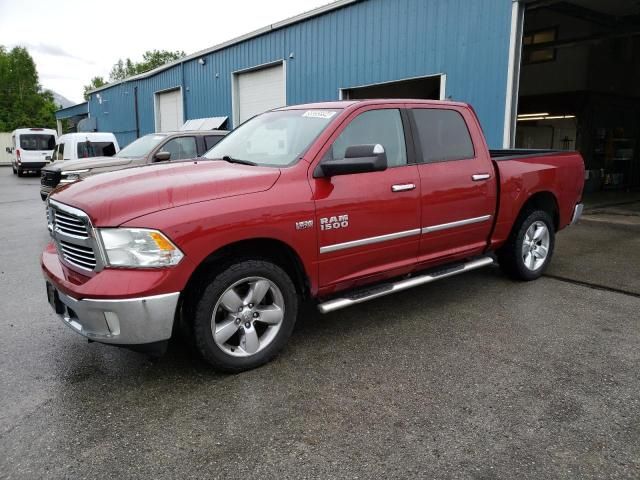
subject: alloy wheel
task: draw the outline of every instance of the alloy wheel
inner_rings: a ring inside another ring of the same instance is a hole
[[[550,240],[550,235],[547,225],[541,221],[536,221],[528,228],[524,236],[522,248],[522,256],[523,262],[526,268],[532,271],[537,270],[543,266],[549,254]]]
[[[211,326],[214,340],[217,346],[229,355],[239,357],[246,357],[254,355],[267,347],[275,338],[282,324],[284,317],[284,300],[280,288],[272,281],[263,277],[250,277],[237,281],[224,291],[218,300],[213,311]]]

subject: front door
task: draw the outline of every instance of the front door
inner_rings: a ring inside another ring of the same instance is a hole
[[[322,159],[343,159],[348,146],[382,144],[387,155],[388,167],[385,171],[363,173],[311,179],[316,207],[315,225],[319,241],[319,282],[322,290],[328,287],[347,288],[359,282],[375,280],[380,275],[389,276],[409,271],[415,266],[420,236],[419,221],[419,173],[416,165],[408,163],[405,133],[400,105],[391,105],[387,107],[368,107],[355,112],[333,136],[320,154]]]
[[[472,139],[467,125],[475,120],[470,111],[444,108],[415,108],[411,110],[418,160],[422,198],[421,219],[422,235],[420,245],[419,261],[423,266],[450,258],[481,254],[486,247],[494,219],[497,191],[493,166],[482,139]]]

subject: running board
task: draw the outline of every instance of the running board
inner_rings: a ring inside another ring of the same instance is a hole
[[[425,284],[490,265],[494,263],[494,258],[486,256],[464,263],[442,268],[435,271],[395,282],[379,285],[350,293],[348,296],[332,299],[319,304],[318,308],[321,313],[325,314],[394,293]]]

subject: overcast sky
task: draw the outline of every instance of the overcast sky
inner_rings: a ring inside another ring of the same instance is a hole
[[[142,53],[148,50],[182,50],[190,54],[292,16],[332,2],[328,0],[224,0],[212,1],[183,0],[169,2],[161,0],[61,0],[54,2],[50,0],[0,0],[0,44],[10,48],[16,45],[26,46],[36,63],[41,84],[75,102],[82,102],[83,87],[93,76],[103,76],[106,80],[113,65],[120,58],[129,57],[133,60],[141,60]]]

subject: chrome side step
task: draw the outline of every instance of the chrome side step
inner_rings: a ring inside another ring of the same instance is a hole
[[[494,263],[493,257],[487,256],[475,259],[471,261],[429,273],[391,283],[376,286],[360,291],[352,292],[347,296],[332,299],[319,304],[318,307],[319,311],[324,314],[391,294],[438,280],[490,265]]]

